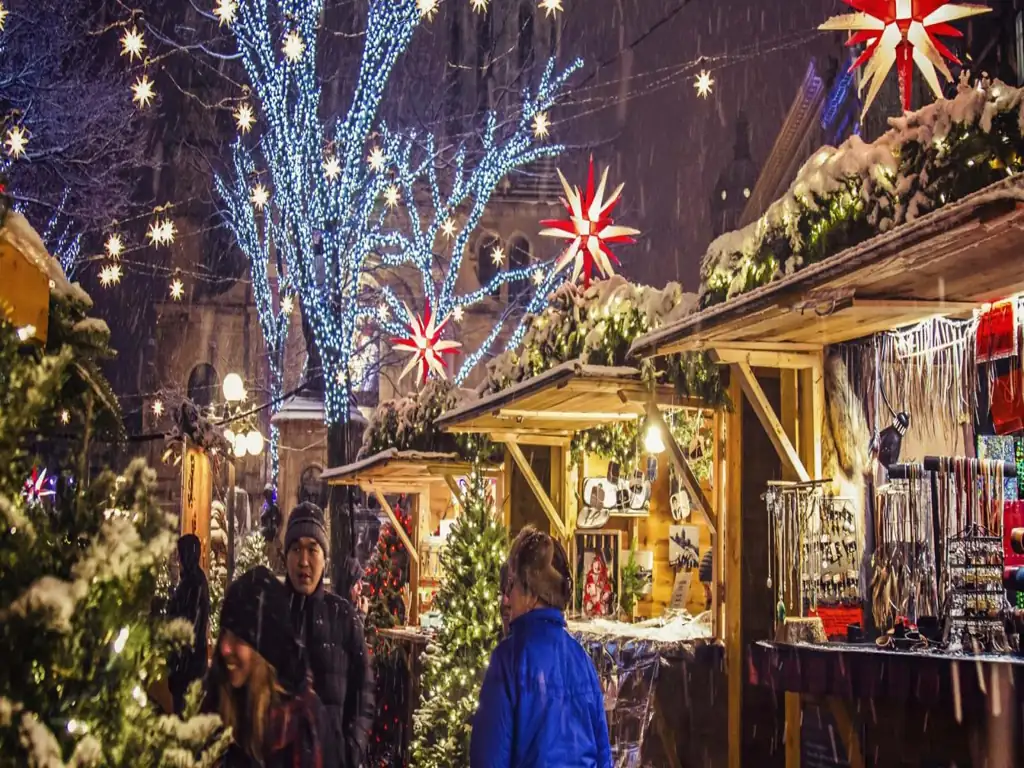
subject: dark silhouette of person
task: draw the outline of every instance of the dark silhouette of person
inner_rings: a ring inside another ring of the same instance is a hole
[[[173,699],[175,714],[181,714],[184,708],[185,696],[190,684],[203,678],[207,672],[208,636],[210,601],[207,578],[200,565],[201,542],[196,535],[187,534],[179,538],[177,545],[180,565],[180,580],[171,598],[168,608],[168,618],[186,620],[194,626],[194,642],[173,655],[169,663],[169,685]]]

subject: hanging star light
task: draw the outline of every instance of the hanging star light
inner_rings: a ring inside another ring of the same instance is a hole
[[[158,417],[162,416],[164,410],[164,406],[161,400],[156,400],[152,405],[152,411],[154,415]]]
[[[546,17],[550,17],[555,15],[563,10],[562,0],[541,0],[538,6],[546,12]]]
[[[297,30],[291,30],[286,37],[282,47],[282,51],[287,60],[292,63],[298,62],[302,57],[305,51],[305,44],[301,36]]]
[[[282,298],[280,308],[282,313],[286,315],[290,315],[294,309],[294,299],[291,294],[287,294]]]
[[[438,0],[417,0],[416,6],[421,16],[429,22],[432,20],[438,9]]]
[[[134,26],[130,29],[126,29],[121,38],[121,56],[128,56],[130,61],[137,58],[141,60],[143,51],[146,47],[142,33]]]
[[[147,75],[143,75],[132,85],[133,96],[133,100],[139,107],[144,108],[149,106],[155,96],[153,85]]]
[[[462,322],[464,315],[464,310],[462,306],[457,306],[454,310],[452,314],[453,319],[457,322]]]
[[[118,284],[122,276],[122,270],[119,264],[110,264],[105,266],[101,269],[99,277],[100,285],[105,288]]]
[[[394,185],[390,185],[384,192],[384,198],[385,202],[389,208],[395,208],[398,204],[400,200],[400,193],[398,187]]]
[[[470,3],[473,10],[477,12],[484,12],[487,7],[488,0],[470,0]]]
[[[114,233],[109,236],[106,242],[105,247],[107,254],[114,259],[119,259],[124,249],[123,241],[119,234]]]
[[[500,245],[495,247],[492,251],[491,256],[492,263],[496,266],[500,266],[504,263],[505,254],[503,249]]]
[[[242,134],[247,134],[255,123],[255,114],[250,104],[246,103],[242,103],[236,109],[234,113],[235,122],[238,129]]]
[[[710,72],[702,69],[695,79],[694,86],[697,91],[698,96],[706,99],[712,92],[712,87],[715,81],[711,77]]]
[[[4,3],[0,2],[0,32],[4,29],[6,24],[6,20],[9,14],[9,12],[3,4]]]
[[[251,197],[251,201],[256,209],[262,211],[268,203],[270,198],[270,194],[266,187],[261,183],[257,183],[252,190]]]
[[[532,126],[535,137],[540,138],[546,138],[549,134],[550,124],[550,120],[546,112],[539,112],[534,118]]]
[[[538,269],[533,272],[532,279],[535,285],[540,286],[544,282],[545,278],[544,272],[542,269]]]
[[[59,416],[60,421],[62,425],[67,425],[70,423],[71,417],[70,411],[67,409],[62,409]]]
[[[605,201],[608,169],[604,170],[600,183],[595,192],[593,158],[591,157],[585,195],[579,188],[572,189],[559,169],[558,174],[566,195],[562,200],[570,215],[569,220],[545,220],[540,223],[547,228],[541,231],[540,235],[571,240],[571,244],[556,261],[555,271],[560,273],[570,262],[574,264],[572,280],[576,281],[582,272],[584,279],[584,286],[588,288],[595,266],[603,276],[609,277],[615,273],[612,264],[620,263],[607,246],[612,243],[635,243],[633,236],[640,234],[638,230],[613,224],[610,214],[618,203],[624,184],[620,184]]]
[[[371,168],[374,172],[380,172],[384,167],[386,163],[386,157],[383,151],[380,147],[373,147],[367,160]]]
[[[218,17],[220,25],[229,25],[233,23],[236,17],[238,6],[236,0],[218,0],[217,4],[212,12]]]
[[[866,42],[866,48],[850,67],[849,72],[865,64],[860,89],[871,83],[862,111],[862,118],[873,102],[888,72],[896,64],[902,105],[905,111],[910,110],[914,63],[918,66],[936,97],[943,96],[936,69],[949,81],[953,78],[942,57],[957,64],[961,63],[938,36],[962,37],[962,33],[948,22],[990,12],[989,7],[973,4],[958,4],[943,0],[843,0],[857,12],[833,17],[818,28],[824,30],[842,30],[854,33],[847,42],[848,47]]]
[[[5,144],[8,155],[15,159],[20,158],[25,152],[28,141],[28,135],[23,126],[16,125],[7,132]]]
[[[161,228],[161,239],[164,244],[171,244],[174,242],[176,233],[176,225],[169,219],[165,219]]]
[[[333,181],[341,174],[341,165],[336,155],[332,155],[326,159],[323,165],[325,175],[328,180]]]
[[[169,219],[160,219],[158,218],[151,223],[147,231],[147,237],[149,238],[151,245],[157,246],[162,245],[168,245],[174,242],[176,232],[176,228],[173,222]]]
[[[176,278],[170,283],[170,293],[172,300],[179,301],[183,298],[184,288],[183,283],[180,279]]]
[[[451,218],[447,218],[441,227],[442,231],[447,238],[451,238],[454,237],[456,230],[456,226],[455,221]]]
[[[387,305],[383,303],[381,303],[378,308],[377,312],[379,320],[382,322],[387,322],[390,317],[390,311]]]
[[[47,478],[47,471],[45,468],[40,472],[38,468],[33,468],[31,476],[27,478],[23,486],[23,496],[30,505],[40,504],[43,498],[55,496],[55,491],[53,487],[55,483],[55,478]]]
[[[446,354],[453,354],[463,345],[458,342],[441,339],[441,335],[450,317],[445,318],[439,324],[435,325],[429,301],[427,301],[423,318],[414,317],[406,306],[406,316],[412,318],[407,326],[410,336],[403,338],[393,338],[393,350],[413,354],[412,358],[400,375],[399,381],[419,364],[421,376],[421,384],[426,382],[431,371],[442,378],[446,377],[447,365],[442,356]]]

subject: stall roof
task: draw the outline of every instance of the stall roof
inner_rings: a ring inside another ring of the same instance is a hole
[[[783,278],[686,317],[635,340],[630,353],[645,357],[699,349],[756,347],[798,351],[843,342],[914,323],[938,315],[967,316],[980,305],[1024,291],[1024,190],[1016,176]]]
[[[643,411],[626,406],[629,402],[643,407],[653,394],[636,368],[589,365],[574,359],[506,389],[448,411],[437,420],[439,427],[451,432],[530,435],[535,439],[565,440],[577,431],[615,422],[635,419]],[[695,408],[706,407],[698,400],[678,396],[672,386],[658,385],[653,393],[660,405]]]
[[[433,483],[446,483],[445,476],[467,475],[473,468],[473,464],[452,453],[435,453],[389,449],[359,461],[340,467],[327,469],[320,478],[333,485],[371,486],[386,491],[392,488],[406,493]],[[484,471],[497,471],[497,468],[485,467]]]

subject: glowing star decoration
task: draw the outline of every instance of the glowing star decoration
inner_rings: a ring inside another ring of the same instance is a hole
[[[41,503],[43,498],[56,496],[54,491],[55,479],[52,477],[47,479],[47,471],[45,468],[40,472],[38,468],[33,468],[31,476],[24,482],[22,495],[30,505],[35,505]]]
[[[543,283],[545,279],[545,275],[543,270],[539,269],[536,269],[532,276],[532,279],[535,285],[539,286]]]
[[[888,72],[896,64],[902,105],[905,111],[910,110],[914,63],[918,66],[936,97],[942,96],[936,69],[949,81],[953,78],[942,57],[957,64],[961,63],[938,36],[962,37],[962,33],[954,27],[949,22],[989,12],[990,8],[974,4],[957,4],[944,0],[843,0],[857,12],[833,17],[818,28],[824,30],[844,30],[852,33],[847,42],[848,47],[865,43],[865,51],[852,63],[849,72],[864,64],[860,88],[870,83],[868,95],[864,102],[862,118],[872,104]]]
[[[290,315],[294,309],[294,299],[292,295],[288,294],[283,297],[281,301],[280,308],[281,312],[286,315]]]
[[[491,257],[492,263],[496,266],[500,266],[504,263],[505,255],[503,248],[499,245],[492,250]]]
[[[421,16],[430,22],[438,11],[438,0],[417,0],[416,6]]]
[[[562,0],[540,0],[539,7],[545,11],[548,18],[563,10]]]
[[[323,167],[326,178],[331,181],[335,180],[341,173],[341,165],[336,155],[332,155],[324,162]]]
[[[155,96],[153,85],[147,75],[143,75],[132,85],[133,97],[134,102],[141,108],[145,108],[149,106]]]
[[[380,147],[373,147],[367,160],[371,168],[374,172],[380,172],[385,167],[386,161],[386,157],[383,151]]]
[[[711,77],[710,73],[706,70],[702,70],[696,77],[694,82],[694,86],[699,97],[706,99],[712,92],[712,87],[715,81]]]
[[[256,209],[262,211],[268,203],[270,198],[270,193],[262,183],[257,183],[253,188],[251,196],[251,201]]]
[[[407,327],[410,335],[404,338],[393,338],[393,350],[413,354],[412,358],[400,375],[399,380],[403,379],[415,366],[420,365],[421,383],[426,383],[431,371],[442,378],[446,377],[447,365],[442,356],[446,354],[453,354],[463,345],[458,342],[440,339],[449,317],[444,318],[439,324],[435,323],[428,300],[423,318],[414,317],[406,306],[406,315],[412,319]]]
[[[454,309],[452,316],[456,322],[462,322],[464,315],[464,310],[462,306],[459,306]]]
[[[6,24],[6,20],[9,14],[9,12],[3,4],[4,3],[0,2],[0,32],[4,29]]]
[[[184,288],[182,281],[176,278],[170,283],[170,295],[173,300],[179,301],[183,298]]]
[[[25,129],[21,125],[16,125],[8,131],[5,143],[7,154],[14,159],[20,158],[25,152],[28,141],[28,135]]]
[[[242,134],[247,134],[255,123],[255,116],[252,107],[247,103],[242,103],[236,109],[234,113],[235,122],[238,129]]]
[[[142,58],[142,53],[146,46],[142,33],[134,26],[130,29],[126,29],[121,38],[121,56],[128,56],[130,61]]]
[[[120,265],[116,264],[110,264],[105,266],[101,269],[99,277],[100,285],[105,288],[110,287],[119,283],[122,276],[122,270]]]
[[[470,3],[473,10],[481,13],[485,11],[487,7],[488,0],[470,0]]]
[[[156,400],[152,405],[152,411],[154,415],[158,417],[162,416],[164,410],[164,406],[161,400]]]
[[[67,425],[70,423],[71,417],[70,411],[67,409],[62,409],[59,416],[59,419],[62,425]]]
[[[540,223],[547,228],[541,231],[540,235],[571,240],[569,247],[556,261],[555,272],[560,272],[570,263],[574,264],[572,280],[576,281],[582,272],[584,279],[584,286],[588,288],[595,266],[602,276],[609,277],[614,274],[613,264],[620,264],[607,245],[614,243],[635,243],[633,236],[640,234],[638,230],[614,225],[610,215],[619,201],[624,184],[620,184],[605,201],[608,169],[604,170],[600,183],[595,191],[593,158],[591,158],[585,195],[579,188],[572,189],[559,169],[558,174],[566,195],[562,200],[570,215],[569,220],[545,220]]]
[[[305,51],[306,46],[301,36],[297,30],[291,30],[285,38],[282,48],[283,54],[289,62],[294,63],[298,62],[302,57]]]
[[[220,25],[229,25],[233,23],[236,17],[238,6],[236,0],[218,0],[217,4],[212,12],[218,17]]]
[[[456,225],[454,220],[450,218],[446,219],[441,228],[442,231],[445,236],[450,239],[450,238],[454,237],[456,230]]]
[[[535,137],[540,138],[546,138],[549,134],[550,124],[550,120],[546,112],[539,112],[534,118],[532,126]]]
[[[389,208],[395,208],[398,204],[400,200],[400,193],[398,187],[394,185],[390,185],[384,192],[384,199]]]
[[[124,249],[123,241],[119,234],[110,234],[107,240],[105,246],[106,251],[109,256],[114,259],[119,259]]]

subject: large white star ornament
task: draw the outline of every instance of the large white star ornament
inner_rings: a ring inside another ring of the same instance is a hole
[[[5,143],[7,154],[14,159],[20,158],[25,152],[28,141],[28,135],[23,126],[16,125],[8,131]]]
[[[532,125],[533,131],[536,138],[545,138],[549,135],[550,127],[550,120],[546,112],[539,112],[534,118]]]
[[[417,9],[422,17],[426,19],[428,22],[432,20],[438,9],[438,0],[417,0]]]
[[[182,281],[176,278],[172,282],[170,286],[170,293],[172,300],[179,301],[183,298],[184,288]]]
[[[236,17],[238,6],[236,0],[219,0],[213,11],[214,14],[218,17],[220,25],[229,25],[233,23]]]
[[[142,33],[134,26],[130,29],[126,29],[121,38],[121,43],[122,47],[121,56],[128,56],[130,61],[142,58],[142,53],[146,46]]]
[[[235,122],[238,129],[242,134],[247,134],[251,129],[255,123],[255,117],[252,106],[247,103],[242,103],[236,109],[234,113]]]
[[[550,17],[563,10],[562,0],[541,0],[538,6],[546,12],[546,17]]]
[[[109,256],[114,259],[119,259],[122,253],[123,253],[124,247],[123,241],[119,234],[114,233],[109,236],[106,242],[105,248]]]
[[[289,62],[294,63],[298,62],[302,57],[305,51],[306,46],[301,36],[297,30],[293,30],[288,33],[285,39],[282,49],[283,54]]]
[[[155,93],[152,82],[147,75],[142,75],[132,86],[133,96],[133,100],[139,107],[143,108],[148,107],[155,97]]]
[[[914,64],[920,69],[932,91],[940,98],[942,93],[936,70],[952,81],[952,76],[942,57],[960,65],[958,58],[938,37],[962,37],[962,33],[948,22],[990,12],[990,7],[973,4],[957,4],[944,0],[843,0],[857,12],[831,18],[818,28],[825,30],[841,30],[853,33],[847,41],[847,47],[866,43],[865,50],[850,67],[849,72],[865,64],[860,88],[870,84],[862,112],[862,117],[872,104],[888,72],[896,65],[903,109],[907,112],[911,107],[911,94]]]
[[[694,86],[697,91],[698,96],[705,99],[712,93],[712,87],[715,81],[711,77],[710,73],[704,69],[695,78]]]
[[[423,318],[416,317],[406,308],[406,316],[412,319],[407,326],[409,333],[409,337],[393,339],[393,350],[412,354],[412,358],[400,375],[400,381],[419,364],[422,383],[426,383],[431,372],[442,378],[446,377],[447,365],[442,356],[448,354],[454,354],[462,345],[458,342],[441,339],[441,335],[450,318],[450,314],[440,322],[436,326],[428,300]]]
[[[371,168],[375,172],[380,172],[384,167],[386,163],[386,157],[383,151],[380,147],[373,147],[367,160]]]
[[[257,183],[253,188],[251,194],[251,202],[257,210],[262,211],[268,203],[270,199],[270,194],[266,187],[261,183]]]
[[[324,161],[323,167],[326,178],[331,181],[335,180],[341,173],[341,164],[336,155],[332,155]]]
[[[610,215],[619,201],[624,184],[620,184],[605,201],[608,169],[604,170],[599,184],[595,190],[594,164],[591,157],[586,192],[570,187],[561,170],[557,171],[566,195],[562,200],[569,213],[569,220],[544,220],[540,223],[546,228],[539,233],[543,236],[554,237],[572,241],[564,253],[557,259],[554,269],[557,274],[572,262],[573,266],[573,283],[583,274],[584,286],[588,287],[595,268],[604,278],[614,275],[613,264],[620,263],[608,247],[611,243],[635,243],[634,236],[641,233],[637,229],[614,225]]]

